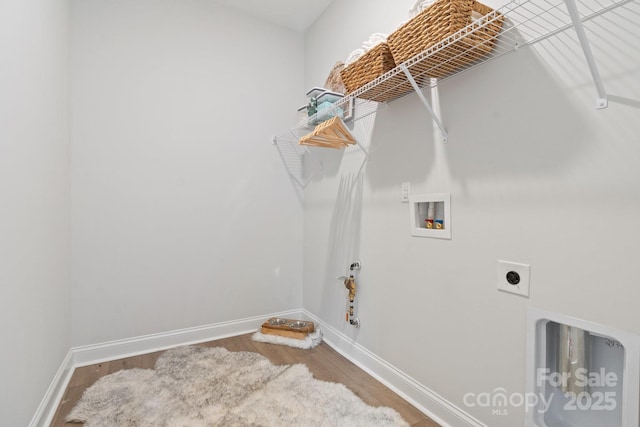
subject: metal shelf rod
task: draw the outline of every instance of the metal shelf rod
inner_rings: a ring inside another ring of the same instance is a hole
[[[438,117],[433,110],[433,109],[424,95],[419,85],[418,85],[405,64],[401,65],[402,70],[411,84],[414,90],[428,111],[430,113],[435,124],[439,127],[443,137],[443,143],[447,143],[448,139],[448,134],[446,130]]]
[[[575,0],[565,0],[566,5],[585,57],[597,90],[598,96],[596,103],[596,108],[601,109],[606,108],[608,104],[607,94],[604,88],[601,77],[590,46],[582,21],[581,21]]]

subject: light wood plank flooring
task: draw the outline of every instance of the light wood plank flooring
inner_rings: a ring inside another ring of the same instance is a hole
[[[343,383],[365,402],[373,406],[387,406],[397,410],[412,427],[438,427],[440,426],[375,379],[339,354],[325,343],[309,350],[303,350],[284,346],[254,342],[249,334],[199,344],[207,347],[221,346],[231,351],[246,351],[257,352],[268,358],[273,364],[289,364],[304,363],[317,379],[327,381]],[[152,368],[162,351],[78,368],[73,374],[51,425],[55,427],[78,427],[78,424],[65,423],[64,419],[81,396],[84,390],[101,377],[122,369],[139,368]]]

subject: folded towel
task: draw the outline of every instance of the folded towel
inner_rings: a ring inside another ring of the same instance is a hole
[[[318,120],[323,121],[335,116],[342,118],[344,113],[342,108],[336,107],[333,111],[327,112],[322,111],[328,109],[333,106],[333,102],[324,102],[319,104],[317,109],[318,113]]]
[[[387,34],[381,33],[373,33],[369,38],[367,41],[363,42],[363,50],[364,48],[366,52],[367,51],[379,44],[387,41]]]
[[[354,62],[361,56],[365,53],[365,49],[359,48],[351,52],[351,53],[345,61],[345,66],[347,66]]]

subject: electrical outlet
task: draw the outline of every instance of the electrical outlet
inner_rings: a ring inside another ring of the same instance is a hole
[[[408,204],[409,200],[410,188],[410,183],[408,182],[403,182],[401,185],[401,202],[405,203],[406,201]]]
[[[529,297],[530,277],[530,265],[506,261],[500,260],[498,262],[497,275],[497,289],[500,291],[512,293],[526,297]]]

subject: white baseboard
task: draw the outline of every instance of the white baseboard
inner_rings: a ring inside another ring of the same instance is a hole
[[[65,391],[75,368],[73,364],[73,354],[70,349],[61,364],[35,413],[30,422],[28,427],[45,426],[49,426],[57,409],[59,403],[64,396]]]
[[[303,317],[313,321],[321,327],[324,341],[342,355],[402,397],[443,427],[487,427],[486,425],[439,395],[413,379],[387,362],[380,358],[333,327],[321,320],[310,312],[303,310]]]
[[[31,427],[47,427],[51,422],[75,368],[162,350],[181,345],[194,344],[239,335],[256,331],[266,317],[306,318],[315,322],[322,328],[324,339],[335,350],[388,387],[438,423],[445,427],[487,427],[487,426],[407,375],[306,310],[292,310],[237,320],[143,336],[97,344],[71,348],[60,367],[29,425]]]
[[[75,367],[84,366],[158,351],[181,345],[189,345],[257,331],[258,327],[269,317],[290,317],[302,314],[300,310],[292,310],[283,312],[267,314],[248,318],[189,328],[97,344],[73,348],[74,363]]]

